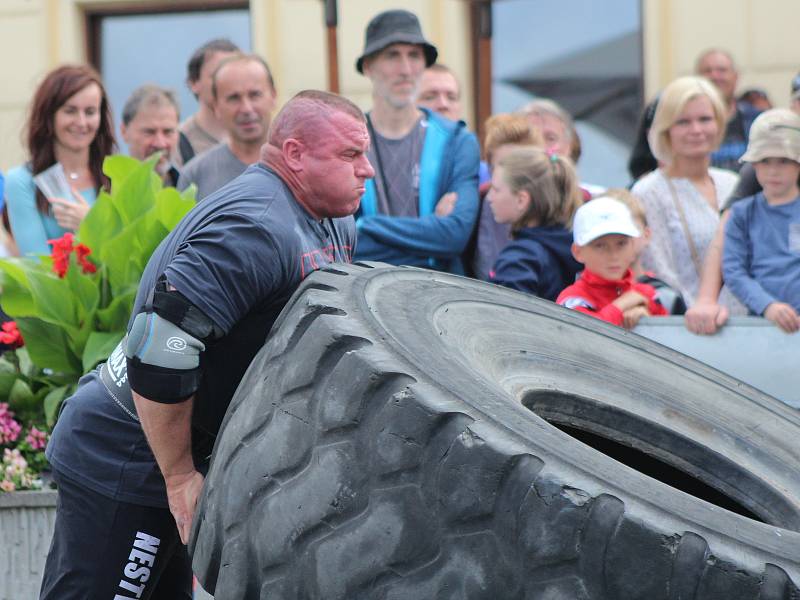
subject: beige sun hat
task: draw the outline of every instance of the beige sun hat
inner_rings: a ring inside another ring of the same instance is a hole
[[[743,162],[758,162],[766,158],[786,158],[800,163],[800,115],[788,109],[779,108],[765,111],[755,119],[750,130],[747,151],[739,160]]]

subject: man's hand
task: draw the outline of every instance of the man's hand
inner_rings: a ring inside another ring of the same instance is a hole
[[[632,329],[637,325],[639,320],[643,317],[650,316],[650,314],[646,307],[641,305],[638,305],[623,312],[623,327],[628,330]]]
[[[645,296],[631,289],[630,291],[626,292],[614,300],[612,304],[619,308],[623,313],[638,306],[643,306],[646,310],[648,300]]]
[[[445,217],[450,215],[454,209],[457,199],[457,192],[450,192],[443,195],[437,203],[435,210],[435,215],[441,217]]]
[[[169,507],[172,514],[175,519],[182,543],[187,544],[190,533],[196,505],[204,483],[204,478],[198,471],[165,477]]]
[[[718,329],[724,325],[728,318],[729,312],[727,308],[712,301],[699,301],[686,311],[685,316],[685,325],[690,332],[702,335],[710,335],[715,333]]]
[[[77,231],[82,221],[91,208],[82,195],[72,188],[71,190],[74,200],[69,200],[61,198],[47,198],[52,208],[54,217],[59,226],[68,231]]]
[[[772,321],[782,330],[787,333],[792,333],[797,332],[800,327],[800,318],[792,306],[788,304],[779,302],[773,302],[768,305],[764,312],[764,317]]]
[[[133,398],[141,424],[165,481],[169,508],[174,517],[182,542],[187,543],[197,500],[203,485],[203,477],[195,468],[191,450],[191,419],[194,397],[178,403],[159,403],[144,397],[132,390]]]

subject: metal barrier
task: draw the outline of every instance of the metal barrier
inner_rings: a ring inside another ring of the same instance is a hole
[[[633,332],[692,357],[769,394],[795,408],[800,408],[800,333],[786,334],[770,321],[760,317],[734,317],[714,335],[708,336],[695,335],[685,328],[683,317],[643,318]]]

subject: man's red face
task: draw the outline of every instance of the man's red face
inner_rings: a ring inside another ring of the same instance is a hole
[[[308,147],[302,156],[303,168],[301,175],[311,193],[309,209],[318,217],[340,217],[352,214],[358,209],[361,198],[365,191],[366,180],[374,177],[375,173],[365,154],[369,146],[369,135],[364,123],[349,115],[337,112],[319,128],[319,141]]]

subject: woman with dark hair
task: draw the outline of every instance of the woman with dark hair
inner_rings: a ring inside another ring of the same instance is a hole
[[[26,129],[29,162],[8,172],[6,180],[6,196],[11,232],[22,255],[51,253],[46,240],[61,237],[65,232],[76,230],[94,202],[100,187],[108,187],[109,181],[102,171],[103,160],[114,150],[115,145],[111,112],[107,96],[99,75],[90,66],[60,66],[48,74],[35,92]],[[57,163],[61,164],[72,197],[46,197],[34,182],[34,178]]]

